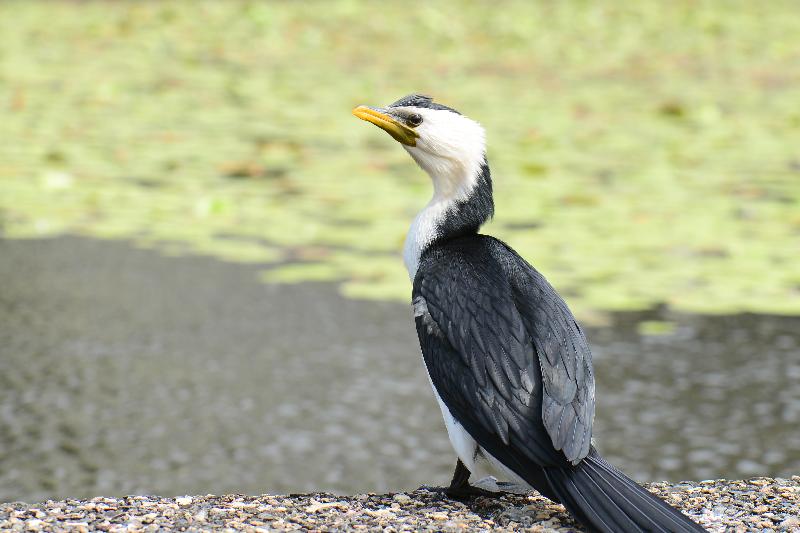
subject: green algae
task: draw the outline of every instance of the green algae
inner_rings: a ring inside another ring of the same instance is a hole
[[[409,284],[398,255],[409,221],[430,195],[428,180],[390,138],[349,115],[355,104],[383,104],[411,91],[424,91],[480,120],[487,129],[498,216],[485,230],[509,242],[550,278],[578,311],[640,309],[662,302],[683,311],[800,313],[800,24],[793,2],[751,3],[536,3],[512,1],[482,5],[454,0],[430,4],[341,2],[325,4],[232,2],[3,2],[0,11],[0,230],[7,239],[72,234],[129,240],[170,253],[208,253],[227,260],[264,263],[267,282],[338,281],[348,297],[408,299]]]

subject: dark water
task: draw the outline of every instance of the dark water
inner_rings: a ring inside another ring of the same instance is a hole
[[[454,459],[421,363],[408,305],[346,301],[329,285],[268,286],[256,282],[258,269],[204,258],[167,258],[120,243],[64,238],[40,241],[0,241],[0,501],[140,493],[164,494],[330,490],[343,492],[397,490],[448,481]],[[595,352],[599,399],[595,435],[600,450],[637,480],[790,475],[800,470],[800,318],[745,315],[729,317],[687,316],[658,312],[614,315],[610,327],[589,329]],[[639,322],[654,319],[674,322],[672,333],[653,337],[639,335]]]

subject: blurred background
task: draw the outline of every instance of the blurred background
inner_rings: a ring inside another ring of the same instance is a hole
[[[601,453],[639,481],[793,475],[800,471],[800,40],[796,2],[471,2],[17,1],[0,2],[0,501],[140,493],[175,494],[331,490],[341,492],[399,490],[448,482],[455,461],[420,359],[409,302],[410,286],[399,252],[408,224],[432,193],[427,178],[390,137],[351,116],[354,105],[385,105],[410,92],[424,92],[482,122],[487,129],[498,216],[485,230],[509,242],[551,280],[587,327],[595,356],[598,404],[595,435]]]

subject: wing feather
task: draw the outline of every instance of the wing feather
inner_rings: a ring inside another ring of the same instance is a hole
[[[542,276],[502,242],[482,237],[479,245],[434,247],[423,255],[414,283],[415,316],[424,359],[434,386],[449,410],[481,446],[497,458],[506,457],[508,464],[523,464],[528,460],[544,466],[578,462],[588,453],[594,412],[594,385],[589,348],[584,336],[566,305]]]

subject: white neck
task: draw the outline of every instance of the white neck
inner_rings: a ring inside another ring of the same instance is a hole
[[[419,136],[415,146],[403,145],[416,162],[431,178],[434,189],[433,196],[426,206],[415,218],[410,227],[404,246],[404,259],[410,278],[414,280],[422,253],[438,237],[446,217],[457,208],[458,204],[469,199],[476,187],[485,159],[485,132],[478,123],[451,111],[414,108],[424,119],[417,129]],[[452,213],[458,218],[459,213]]]
[[[412,222],[404,242],[403,257],[410,279],[414,280],[422,253],[433,241],[437,234],[437,229],[451,204],[443,201],[436,201],[435,197],[419,212]]]
[[[434,192],[433,196],[426,206],[414,218],[405,239],[403,253],[404,262],[412,282],[416,274],[421,256],[425,249],[438,237],[438,231],[448,213],[453,211],[459,202],[467,199],[475,188],[480,170],[480,164],[451,170],[460,173],[460,178],[455,179],[453,175],[442,175],[432,178],[434,185]]]

